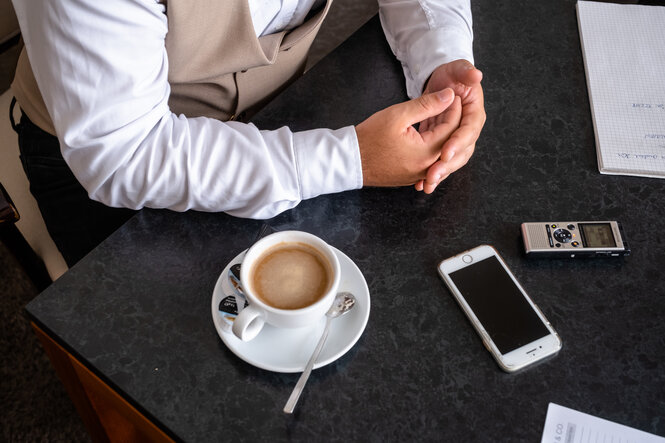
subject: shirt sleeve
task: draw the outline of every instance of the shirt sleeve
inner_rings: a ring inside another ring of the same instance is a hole
[[[412,98],[420,96],[429,77],[437,66],[459,59],[465,59],[474,64],[472,46],[473,36],[470,0],[378,0],[381,23],[392,51],[402,64],[405,76],[408,96]]]
[[[153,0],[86,1],[82,0],[54,1],[25,0],[14,2],[31,66],[60,141],[63,157],[91,198],[110,206],[137,209],[144,207],[225,212],[246,218],[269,218],[297,205],[302,199],[362,187],[362,171],[355,129],[351,126],[335,130],[323,129],[294,133],[286,127],[272,131],[260,131],[255,125],[176,115],[169,109],[168,59],[164,42],[168,27],[164,7]]]

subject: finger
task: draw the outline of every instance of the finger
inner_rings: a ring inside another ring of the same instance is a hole
[[[452,104],[442,113],[430,120],[433,120],[433,125],[430,126],[443,125],[451,126],[457,128],[461,124],[462,114],[462,102],[460,97],[456,96]]]
[[[394,106],[393,110],[400,113],[398,116],[398,123],[400,127],[407,130],[415,124],[423,121],[439,114],[449,107],[453,102],[455,97],[453,91],[449,88],[429,94],[425,94],[417,98]]]
[[[419,127],[419,133],[423,133],[429,130],[435,123],[434,117],[430,117],[422,122],[421,123]]]
[[[476,89],[480,84],[483,78],[483,73],[467,60],[458,60],[453,63],[448,72],[449,77],[447,81],[456,93],[464,98],[474,89]]]
[[[440,160],[436,162],[428,169],[425,181],[424,182],[424,192],[428,194],[434,191],[437,186],[451,174],[455,172],[468,163],[474,151],[475,146],[471,146],[459,154],[447,160]]]
[[[423,191],[424,184],[424,180],[418,180],[420,181],[416,182],[414,186],[416,191]]]
[[[433,192],[440,182],[444,180],[454,169],[450,168],[448,164],[454,156],[455,152],[450,150],[446,151],[442,150],[440,159],[428,168],[422,189],[428,194]],[[436,128],[441,132],[437,135],[447,140],[458,127],[462,118],[462,107],[460,97],[456,97],[454,102],[449,108],[444,115],[440,116],[441,121]],[[423,138],[426,139],[426,134]]]
[[[439,181],[440,182],[430,184],[429,182],[425,182],[425,183],[423,190],[424,194],[429,194],[433,193],[440,183],[448,177],[448,175],[444,175]]]
[[[427,169],[427,174],[425,177],[425,183],[436,184],[440,183],[448,176],[468,163],[476,146],[471,146],[458,154],[447,159],[440,159]]]
[[[452,84],[459,82],[470,85],[482,81],[482,72],[466,59],[459,59],[457,60],[443,64],[434,69],[427,81],[424,90],[426,92],[431,92],[448,87],[446,84]]]
[[[434,191],[437,186],[451,174],[458,170],[468,163],[475,149],[475,145],[474,144],[455,156],[447,155],[447,158],[442,158],[430,166],[427,171],[423,186],[423,190],[428,194]]]
[[[427,92],[432,92],[449,87],[453,89],[455,93],[465,99],[473,90],[478,88],[483,78],[483,73],[466,60],[458,60],[442,66],[446,68],[434,73],[425,90]]]
[[[438,161],[428,170],[427,177],[423,184],[423,191],[427,194],[431,194],[435,190],[438,185],[450,175],[451,171],[449,171],[445,162]]]
[[[432,140],[448,140],[454,132],[458,129],[462,119],[462,106],[460,97],[456,96],[451,104],[445,112],[440,114],[433,119],[430,119],[430,122],[428,126],[429,129],[421,134],[425,142],[428,143]]]
[[[457,80],[465,84],[469,85],[473,85],[481,82],[483,77],[483,73],[467,60],[460,60],[457,69],[454,71],[457,76]]]
[[[420,123],[419,127],[419,131],[421,134],[429,130],[435,126],[439,124],[444,124],[449,123],[456,119],[456,115],[461,115],[461,99],[459,96],[455,96],[454,102],[445,110],[443,112]],[[459,121],[455,124],[459,127]]]
[[[454,172],[466,165],[472,156],[475,150],[475,144],[468,147],[460,153],[454,156],[448,163],[447,168],[450,173]]]
[[[455,153],[464,151],[475,144],[479,136],[486,119],[482,98],[482,92],[480,99],[463,105],[462,108],[462,118],[459,127],[444,144],[442,152],[444,156],[446,151]]]
[[[421,134],[431,129],[437,125],[442,124],[452,124],[452,121],[456,119],[457,114],[461,115],[461,99],[456,96],[455,100],[459,101],[459,105],[455,102],[450,106],[443,112],[420,123],[419,130]],[[459,126],[459,120],[456,124],[456,126]]]
[[[467,164],[471,157],[476,146],[471,146],[470,148],[448,160],[449,161],[440,160],[436,162],[428,169],[423,188],[424,192],[428,194],[432,193],[440,183],[446,179],[452,174]]]
[[[429,193],[433,192],[438,185],[442,181],[450,175],[451,171],[448,166],[448,161],[440,160],[436,162],[428,169],[425,181],[424,182],[424,189],[425,193]]]
[[[419,127],[418,130],[421,134],[422,133],[428,130],[430,124],[430,120],[432,119],[427,119],[419,123]]]

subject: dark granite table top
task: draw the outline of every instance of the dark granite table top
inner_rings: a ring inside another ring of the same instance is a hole
[[[665,180],[601,175],[597,169],[595,145],[573,1],[482,1],[473,2],[476,63],[483,72],[488,120],[471,163],[444,182],[432,196],[409,189],[368,189],[314,198],[268,222],[277,229],[300,229],[319,235],[353,259],[368,281],[372,306],[366,330],[352,350],[337,361],[313,373],[294,415],[286,416],[281,410],[299,375],[273,373],[250,366],[227,349],[214,328],[209,311],[212,291],[221,269],[252,241],[262,222],[209,213],[143,210],[26,307],[31,317],[79,359],[176,439],[191,441],[260,440],[421,441],[540,441],[549,401],[665,436]],[[555,357],[517,374],[502,373],[436,273],[438,261],[484,242],[495,246],[562,337],[564,349]],[[288,124],[298,130],[321,126],[336,127],[356,123],[377,110],[405,99],[402,75],[375,18],[253,119],[259,127],[269,129]],[[521,221],[615,219],[622,222],[633,253],[626,259],[572,260],[528,260],[521,255],[519,229]]]

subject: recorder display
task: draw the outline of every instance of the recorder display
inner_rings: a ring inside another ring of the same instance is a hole
[[[580,232],[582,233],[584,245],[588,247],[598,248],[609,247],[616,247],[616,243],[613,236],[611,227],[609,223],[600,223],[596,224],[588,223],[579,223]]]

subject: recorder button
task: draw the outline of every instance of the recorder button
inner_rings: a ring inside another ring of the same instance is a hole
[[[554,239],[562,243],[566,243],[570,242],[572,238],[572,234],[567,230],[562,228],[558,228],[560,229],[555,230],[553,234]]]
[[[568,224],[567,227],[569,230],[573,230],[575,229],[575,225],[573,224]]]
[[[579,246],[579,242],[575,241],[574,241],[570,244],[574,247],[578,247]]]
[[[550,247],[552,247],[554,246],[553,241],[551,235],[551,231],[549,225],[545,225],[547,233],[547,235]]]

